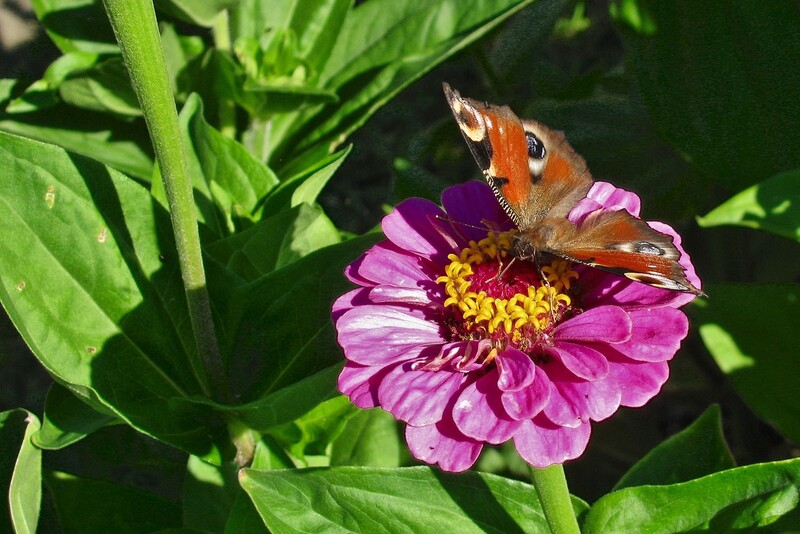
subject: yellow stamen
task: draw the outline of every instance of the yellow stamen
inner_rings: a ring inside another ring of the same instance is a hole
[[[450,263],[444,269],[445,274],[435,280],[444,285],[448,297],[443,304],[459,311],[468,328],[483,328],[490,334],[503,332],[512,335],[512,341],[523,339],[519,329],[528,326],[541,331],[557,317],[550,311],[555,308],[571,306],[571,297],[562,291],[571,289],[572,281],[578,278],[578,273],[571,268],[569,262],[557,260],[540,268],[546,280],[540,287],[531,286],[527,288],[526,294],[518,293],[509,299],[491,297],[483,290],[477,292],[471,289],[472,283],[470,279],[474,272],[472,267],[491,260],[498,261],[505,256],[512,246],[514,232],[499,232],[490,231],[484,239],[473,241],[457,255],[452,253],[448,257]]]

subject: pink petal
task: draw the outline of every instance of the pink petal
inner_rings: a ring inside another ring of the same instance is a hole
[[[500,374],[497,384],[502,391],[518,391],[528,387],[533,383],[536,371],[536,367],[530,357],[518,350],[509,346],[506,350],[498,355],[495,360]]]
[[[417,427],[407,426],[405,433],[406,441],[410,451],[415,458],[429,464],[439,464],[440,468],[449,472],[460,472],[469,469],[476,461],[483,447],[483,443],[464,436],[459,432],[452,421],[445,420],[431,425]]]
[[[465,242],[472,240],[477,241],[486,237],[487,231],[485,221],[495,223],[503,229],[510,229],[514,226],[485,182],[472,181],[463,184],[447,188],[442,194],[442,204],[452,223],[452,228],[455,234],[461,235]]]
[[[610,373],[605,378],[593,381],[588,381],[577,378],[556,360],[547,363],[545,369],[553,384],[550,400],[544,410],[548,418],[558,424],[564,426],[575,427],[590,420],[600,421],[612,415],[619,408],[621,397],[620,387],[615,377]]]
[[[500,399],[500,391],[497,386],[498,372],[494,369],[463,389],[459,396],[453,409],[453,420],[460,431],[467,436],[482,441],[498,444],[508,440],[521,422],[512,419],[506,414]]]
[[[598,210],[613,211],[624,209],[633,215],[638,217],[640,212],[641,202],[639,198],[636,194],[614,186],[606,182],[595,182],[588,193],[586,198],[580,201],[571,211],[568,218],[572,221],[578,223],[582,221],[590,214]]]
[[[441,370],[433,372],[411,369],[410,363],[395,367],[383,377],[378,390],[378,397],[380,405],[387,411],[391,412],[396,418],[415,426],[429,425],[440,420],[445,409],[458,393],[466,377],[463,373]]]
[[[584,451],[588,442],[591,429],[588,423],[571,428],[556,425],[541,414],[532,420],[524,421],[513,437],[515,447],[520,455],[526,462],[535,467],[542,468],[561,463],[579,457]]]
[[[506,413],[514,420],[530,419],[540,412],[549,401],[551,392],[552,385],[546,373],[539,368],[535,368],[535,380],[525,389],[514,391],[503,391],[501,398]]]
[[[373,288],[369,289],[369,299],[371,303],[380,304],[406,304],[429,308],[437,310],[444,310],[443,303],[445,298],[443,289],[431,292],[423,289],[398,287],[380,285]]]
[[[631,340],[614,346],[615,350],[634,360],[650,362],[670,360],[676,353],[682,341],[688,333],[689,326],[687,317],[679,310],[667,307],[668,308],[644,309],[636,310],[629,312],[633,325]]]
[[[667,362],[635,362],[622,358],[618,361],[612,358],[609,362],[612,372],[621,386],[621,406],[638,407],[642,406],[658,393],[670,374]]]
[[[435,279],[440,273],[434,272],[435,267],[430,261],[398,249],[395,245],[387,240],[374,246],[368,250],[358,269],[358,275],[374,283],[402,287],[414,288],[429,287],[436,284]]]
[[[558,325],[554,333],[554,339],[559,340],[618,343],[626,341],[631,337],[631,321],[626,312],[618,306],[600,306],[588,310]]]
[[[609,369],[606,357],[601,353],[588,346],[581,344],[577,344],[559,340],[554,346],[545,348],[547,351],[556,355],[568,370],[578,377],[587,380],[596,380],[605,377],[608,373]]]
[[[379,406],[377,394],[378,386],[388,369],[383,367],[368,367],[348,362],[344,367],[338,378],[338,390],[342,393],[350,398],[351,402],[361,409],[372,408]]]
[[[369,288],[359,288],[350,291],[339,297],[332,306],[332,316],[335,323],[338,320],[344,312],[357,306],[371,303],[369,296]]]
[[[388,215],[382,220],[382,229],[387,238],[400,249],[427,258],[436,258],[440,261],[445,261],[448,253],[455,252],[457,244],[453,238],[448,234],[443,223],[439,218],[445,216],[444,212],[432,202],[417,198],[411,198],[402,202]]]
[[[345,312],[336,323],[339,344],[343,347],[347,358],[354,362],[366,365],[377,365],[416,358],[426,346],[444,343],[436,321],[426,319],[422,311],[414,309],[388,305],[365,305],[356,307]]]

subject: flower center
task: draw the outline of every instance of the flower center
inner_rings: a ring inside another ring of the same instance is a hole
[[[450,326],[452,339],[472,340],[489,339],[494,349],[501,350],[508,346],[513,346],[533,356],[532,350],[540,341],[545,340],[554,327],[565,315],[577,312],[573,307],[573,299],[569,292],[578,276],[569,263],[560,259],[538,268],[530,262],[516,260],[508,254],[517,230],[506,232],[490,232],[479,242],[472,241],[458,254],[449,254],[450,263],[446,266],[444,275],[437,278],[437,283],[444,284],[448,297],[443,304],[453,312],[453,320]]]

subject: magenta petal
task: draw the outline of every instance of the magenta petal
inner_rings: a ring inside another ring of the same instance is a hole
[[[638,407],[642,406],[658,393],[670,374],[667,362],[625,362],[610,360],[611,371],[622,386],[621,391],[621,406]]]
[[[676,353],[682,341],[688,333],[688,320],[684,313],[676,309],[667,307],[663,308],[636,310],[629,312],[633,323],[632,337],[629,341],[613,346],[617,351],[634,360],[650,362],[670,360]]]
[[[383,304],[358,306],[345,312],[336,323],[339,344],[344,348],[346,357],[350,360],[365,365],[375,365],[416,358],[427,345],[439,344],[443,342],[439,329],[439,325],[424,318],[422,311]]]
[[[358,276],[362,277],[377,284],[384,284],[394,286],[416,288],[422,287],[425,282],[435,285],[435,274],[431,272],[433,265],[419,256],[400,250],[390,242],[382,242],[368,250],[358,268]]]
[[[557,326],[554,335],[555,340],[619,343],[630,339],[632,325],[629,316],[622,308],[615,306],[600,306],[588,310],[572,318]]]
[[[415,426],[429,425],[440,420],[446,407],[462,386],[465,377],[463,373],[441,370],[434,372],[412,370],[410,364],[404,364],[395,367],[383,377],[378,390],[378,398],[381,406],[399,419]]]
[[[334,303],[332,307],[332,315],[334,322],[338,321],[342,314],[346,311],[357,306],[371,303],[369,296],[369,288],[365,288],[361,287],[350,291],[339,297]]]
[[[615,377],[610,373],[605,378],[591,382],[576,378],[557,361],[552,361],[547,364],[546,370],[553,384],[550,400],[544,410],[548,418],[559,425],[575,427],[590,420],[600,421],[612,415],[619,408],[621,397],[620,387]]]
[[[452,421],[445,420],[434,424],[419,427],[407,426],[405,433],[406,441],[410,451],[415,458],[430,464],[439,464],[440,468],[449,472],[460,472],[469,469],[476,461],[483,447],[483,443],[464,436],[459,432]]]
[[[368,367],[348,362],[344,367],[338,378],[338,390],[342,393],[350,398],[351,402],[360,408],[373,408],[379,406],[377,395],[378,386],[382,377],[388,369],[384,367]]]
[[[500,397],[500,391],[497,386],[498,375],[496,370],[492,370],[473,383],[464,388],[457,400],[453,409],[453,419],[459,430],[467,436],[482,441],[498,444],[508,440],[519,425],[520,421],[513,420],[505,412]]]
[[[495,358],[500,374],[499,379],[497,383],[500,390],[505,391],[518,391],[526,388],[533,383],[535,377],[536,367],[531,358],[522,352],[512,347],[509,347]]]
[[[616,211],[623,209],[638,217],[640,212],[641,202],[638,196],[631,192],[618,188],[607,182],[595,182],[585,198],[578,203],[571,211],[568,217],[571,221],[578,223],[582,222],[587,216],[594,212],[599,210],[610,211]]]
[[[564,341],[559,341],[552,347],[547,347],[547,351],[556,355],[568,370],[578,377],[588,380],[596,380],[605,377],[608,373],[609,369],[607,359],[603,354],[592,348],[582,344],[577,344]]]
[[[514,420],[530,419],[540,412],[549,401],[552,385],[546,373],[539,368],[535,368],[535,378],[528,388],[520,390],[503,392],[501,398],[506,413]]]
[[[382,220],[382,229],[387,238],[400,249],[415,254],[428,258],[438,258],[443,261],[449,253],[454,252],[457,244],[455,240],[445,231],[439,218],[446,218],[444,212],[432,202],[423,199],[411,198],[402,202],[388,215]]]
[[[526,420],[516,432],[513,439],[516,450],[525,461],[534,467],[543,468],[556,464],[561,464],[567,460],[579,457],[584,451],[588,442],[591,429],[588,423],[579,425],[573,428],[560,426],[551,422],[541,414],[532,420]]]

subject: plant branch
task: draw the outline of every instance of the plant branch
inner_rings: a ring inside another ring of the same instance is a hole
[[[581,534],[571,502],[570,496],[562,464],[558,464],[542,469],[530,467],[531,478],[537,492],[548,524],[552,533],[557,534]]]
[[[178,125],[177,113],[168,75],[153,5],[150,0],[104,0],[104,4],[146,121],[166,191],[191,323],[197,350],[189,355],[191,365],[197,380],[205,394],[221,400],[227,400],[227,387],[215,332],[206,283],[191,181],[189,174],[186,155]]]

